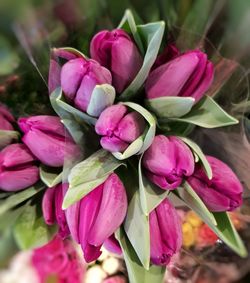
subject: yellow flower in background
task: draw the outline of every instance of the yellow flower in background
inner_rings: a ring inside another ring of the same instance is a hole
[[[195,212],[191,211],[189,211],[186,215],[186,222],[190,223],[193,227],[200,227],[203,223],[203,221],[199,218]]]
[[[195,244],[196,236],[195,230],[190,223],[186,222],[185,221],[182,225],[183,241],[183,246],[186,248],[188,248],[194,245]]]

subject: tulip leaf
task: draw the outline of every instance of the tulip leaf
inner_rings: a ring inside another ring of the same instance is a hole
[[[6,199],[0,201],[0,215],[1,215],[18,205],[27,200],[39,192],[43,189],[44,189],[44,186],[40,184],[35,185],[37,186],[33,186],[31,187],[16,193],[14,193],[9,197]]]
[[[108,84],[104,84],[100,85],[96,85],[92,93],[89,104],[87,109],[87,113],[92,116],[97,117],[99,116],[104,109],[110,106],[114,103],[115,99],[115,91],[114,87]]]
[[[217,224],[215,219],[213,215],[207,208],[201,199],[187,182],[184,182],[182,186],[176,190],[177,192],[177,196],[181,198],[189,208],[190,208],[195,212],[208,224],[215,225]]]
[[[124,163],[118,160],[110,153],[102,149],[101,149],[86,159],[79,163],[73,167],[68,178],[69,184],[69,188],[64,198],[63,205],[64,209],[68,207],[78,201],[87,194],[105,181],[112,172]]]
[[[210,165],[206,157],[199,146],[196,143],[189,139],[184,137],[178,137],[183,140],[183,142],[187,144],[192,150],[194,154],[198,157],[198,161],[200,161],[207,175],[210,180],[212,179],[212,170]]]
[[[149,270],[147,270],[141,265],[140,261],[137,256],[135,251],[125,233],[122,227],[115,233],[116,237],[120,244],[123,251],[123,254],[127,269],[130,283],[153,283],[151,282],[158,283],[162,283],[163,281],[164,276],[165,272],[165,267],[152,265],[153,266],[150,266]]]
[[[179,97],[169,96],[167,97],[162,97],[151,99],[146,100],[146,105],[148,105],[150,109],[152,109],[157,116],[161,118],[181,117],[188,113],[191,109],[195,102],[195,99],[191,97]]]
[[[169,193],[169,191],[161,189],[152,183],[143,175],[141,166],[141,162],[143,155],[140,158],[138,166],[139,184],[139,188],[140,202],[143,212],[146,216],[148,216],[150,212],[156,208],[167,196]]]
[[[129,204],[126,218],[124,224],[124,228],[129,240],[137,254],[141,262],[145,269],[149,269],[150,261],[150,244],[149,221],[149,217],[144,214],[141,207],[140,203],[140,199],[138,190],[136,190]]]
[[[45,166],[46,165],[41,165],[39,169],[40,173],[40,177],[41,179],[44,183],[46,185],[49,187],[53,187],[62,182],[62,173],[63,172],[59,173],[57,168],[53,168]]]
[[[44,221],[42,214],[38,213],[36,205],[27,205],[24,210],[21,214],[17,219],[13,231],[15,240],[20,249],[25,250],[35,248],[43,245],[49,242],[56,232],[56,226],[47,226]]]
[[[120,100],[129,100],[133,97],[136,96],[138,91],[141,87],[145,81],[155,61],[160,47],[164,32],[165,28],[165,24],[163,21],[151,23],[144,25],[140,25],[136,26],[134,19],[130,11],[127,11],[122,22],[119,27],[124,29],[129,32],[131,32],[134,37],[135,41],[138,45],[139,48],[142,52],[142,43],[145,44],[145,49],[146,51],[142,66],[138,73],[134,79],[131,83],[123,92],[120,96]]]
[[[246,248],[243,242],[231,221],[229,215],[225,212],[219,212],[215,213],[215,211],[213,214],[216,220],[217,224],[216,226],[208,224],[212,230],[216,233],[219,238],[237,254],[242,257],[247,257],[248,253]]]
[[[4,148],[6,146],[12,142],[14,140],[18,140],[19,136],[20,136],[19,132],[15,131],[1,130],[0,131],[0,149]]]
[[[140,105],[132,102],[124,102],[123,104],[131,108],[136,111],[143,116],[148,123],[149,124],[149,128],[148,128],[144,138],[144,142],[142,148],[140,149],[139,154],[143,153],[145,151],[149,148],[152,143],[155,136],[156,128],[156,120],[155,118],[150,112]]]
[[[207,96],[205,96],[201,101],[196,104],[189,113],[180,118],[169,118],[172,120],[189,123],[202,127],[207,128],[214,128],[226,126],[233,125],[238,123],[238,120],[231,116],[220,107],[211,97]]]

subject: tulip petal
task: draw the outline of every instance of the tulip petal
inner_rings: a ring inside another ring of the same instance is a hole
[[[48,188],[45,193],[43,197],[42,204],[43,218],[44,216],[45,223],[49,225],[53,225],[55,222],[55,210],[54,206],[55,202],[55,192],[54,188]]]
[[[125,142],[114,136],[112,137],[102,137],[100,141],[102,147],[108,151],[113,152],[123,152],[129,145],[129,144]]]
[[[108,238],[105,240],[104,245],[105,248],[112,253],[119,254],[117,255],[122,255],[122,250],[119,243],[115,237],[114,234],[112,235]]]
[[[131,112],[124,116],[118,125],[118,126],[114,132],[115,136],[119,137],[122,140],[126,142],[130,143],[137,139],[140,135],[142,135],[145,129],[146,125],[145,120],[142,115],[141,115],[137,112]]]
[[[80,203],[80,201],[72,205],[68,208],[65,211],[67,221],[71,236],[77,243],[80,243],[79,235],[78,231],[79,223]]]
[[[108,178],[105,182],[103,186],[103,194],[99,210],[98,209],[98,214],[89,233],[88,242],[93,245],[96,246],[102,245],[106,239],[112,235],[118,228],[122,223],[125,217],[127,209],[127,198],[125,189],[122,182],[117,175],[113,173]],[[112,217],[109,216],[112,215]]]

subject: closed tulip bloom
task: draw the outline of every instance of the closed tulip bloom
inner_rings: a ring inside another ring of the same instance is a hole
[[[121,93],[133,80],[139,71],[142,65],[143,60],[139,52],[137,47],[133,41],[128,34],[124,31],[120,29],[116,29],[111,31],[104,30],[95,35],[91,42],[90,49],[91,57],[107,68],[111,71],[113,80],[113,84],[118,93]]]
[[[100,142],[103,148],[111,152],[122,152],[134,141],[140,136],[142,135],[146,127],[145,121],[142,115],[135,111],[129,112],[128,111],[127,107],[121,104],[116,104],[118,105],[113,105],[105,109],[101,114],[95,126],[96,133],[102,136]]]
[[[54,187],[50,188],[49,187],[46,191],[43,198],[42,205],[43,214],[45,222],[48,225],[52,225],[56,223],[58,224],[59,228],[59,235],[63,238],[67,237],[69,234],[69,230],[66,219],[65,212],[62,208],[63,198],[63,193],[64,191],[63,186],[67,186],[66,184],[62,185],[63,184],[59,184]]]
[[[206,54],[198,50],[194,50],[183,54],[168,62],[160,66],[151,72],[147,79],[145,87],[146,93],[148,99],[152,99],[162,97],[172,96],[189,97],[193,97],[196,101],[200,100],[211,85],[213,80],[214,74],[214,70],[213,65],[207,58]]]
[[[203,169],[199,164],[196,166],[194,174],[188,178],[188,182],[195,191],[206,205],[210,211],[216,212],[227,211],[231,211],[242,205],[242,198],[243,188],[239,180],[232,170],[223,162],[211,156],[207,156],[207,159],[211,167],[213,179],[209,180]]]
[[[37,164],[37,160],[29,150],[24,144],[12,144],[5,147],[0,153],[0,189],[6,191],[18,191],[24,189],[33,185],[39,180],[39,170]]]
[[[0,104],[0,130],[5,130],[12,131],[14,130],[12,124],[15,120],[14,118],[8,109],[4,105]]]
[[[88,110],[88,106],[90,102],[91,96],[96,85],[107,84],[112,84],[112,78],[111,74],[109,70],[103,67],[97,62],[93,60],[89,60],[82,58],[78,58],[69,61],[62,67],[61,74],[61,86],[64,93],[67,98],[79,109],[85,112],[89,111]]]
[[[172,256],[176,253],[180,251],[182,244],[182,233],[181,222],[176,210],[168,199],[165,199],[156,209],[151,212],[149,216],[150,230],[150,251],[151,263],[156,265],[160,265],[164,266],[168,264]]]
[[[177,188],[182,182],[184,178],[192,175],[194,171],[194,166],[195,162],[194,159],[193,154],[190,149],[180,138],[172,136],[167,137],[163,135],[159,135],[154,138],[153,144],[149,148],[144,154],[142,161],[144,168],[144,172],[149,179],[151,181],[162,189],[169,190]]]
[[[43,164],[54,167],[58,167],[63,166],[64,160],[76,156],[79,152],[78,148],[61,122],[59,117],[55,116],[34,116],[26,118],[21,118],[18,120],[18,124],[24,134],[22,139],[23,141],[31,151]]]
[[[71,212],[72,206],[67,209],[66,214],[68,224],[71,234],[76,241],[81,244],[86,262],[90,262],[97,259],[101,254],[100,248],[104,243],[118,228],[122,223],[125,217],[127,209],[127,198],[125,188],[117,175],[113,173],[109,176],[105,182],[93,190],[80,201],[78,206],[73,207],[73,213]]]

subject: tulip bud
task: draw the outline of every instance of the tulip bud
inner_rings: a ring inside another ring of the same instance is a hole
[[[42,205],[43,214],[45,222],[48,225],[52,225],[56,223],[58,224],[59,228],[59,235],[63,238],[67,237],[69,234],[69,230],[66,219],[65,212],[62,208],[63,198],[63,186],[67,186],[66,184],[62,185],[63,184],[58,184],[57,186],[50,188],[47,189],[44,195]]]
[[[146,126],[144,119],[142,115],[135,111],[129,113],[126,106],[121,104],[116,104],[118,105],[113,105],[105,109],[101,114],[95,126],[96,133],[102,137],[100,142],[103,148],[111,152],[122,152],[133,142],[140,136],[144,133]]]
[[[107,69],[103,67],[97,62],[93,60],[88,60],[84,58],[79,58],[68,61],[62,68],[61,73],[61,83],[62,89],[66,97],[79,109],[91,115],[88,108],[91,101],[91,97],[96,86],[104,84],[111,84],[112,80],[111,73]],[[95,115],[98,116],[103,109]],[[110,105],[114,102],[112,101]]]
[[[36,183],[39,179],[39,170],[36,164],[37,162],[35,158],[29,150],[24,144],[12,144],[5,147],[0,153],[0,189],[6,191],[18,191],[26,188],[31,186]]]
[[[232,170],[223,162],[211,156],[207,156],[207,159],[211,167],[212,171],[212,178],[210,181],[208,178],[202,167],[198,164],[193,175],[189,177],[187,181],[203,201],[210,211],[216,212],[225,211],[231,211],[239,207],[242,203],[242,198],[243,188],[239,180]]]
[[[51,52],[50,64],[49,73],[48,83],[49,93],[50,94],[58,87],[60,87],[61,83],[60,84],[61,76],[61,71],[62,65],[66,62],[70,60],[75,59],[78,57],[77,55],[71,52],[61,49],[53,48]]]
[[[122,223],[125,217],[127,209],[127,198],[125,188],[117,175],[113,173],[109,176],[105,182],[93,190],[80,201],[79,200],[80,206],[73,206],[74,214],[70,212],[72,206],[68,208],[66,214],[69,228],[72,235],[78,235],[74,237],[81,245],[86,262],[90,262],[96,260],[101,254],[100,248],[103,244],[118,228]],[[110,215],[112,215],[112,221],[110,221]]]
[[[176,137],[172,136],[167,137],[162,135],[159,135],[155,137],[153,142],[149,148],[144,154],[142,161],[143,166],[146,170],[144,171],[146,175],[151,181],[162,189],[169,190],[177,188],[182,182],[184,178],[193,174],[194,170],[194,163],[195,163],[193,155],[189,147],[180,139]]]
[[[100,32],[94,36],[91,42],[90,49],[91,57],[110,70],[112,74],[113,81],[113,85],[119,94],[133,81],[140,69],[142,65],[143,61],[137,47],[133,41],[128,34],[124,31],[120,29],[116,29],[110,32],[106,30]]]
[[[79,153],[79,149],[62,124],[59,117],[53,116],[47,116],[36,116],[25,118],[19,118],[18,123],[19,126],[24,133],[24,135],[22,139],[23,141],[31,151],[43,164],[54,167],[59,167],[64,165],[64,159],[71,158]]]
[[[150,73],[146,82],[145,87],[148,100],[161,97],[173,96],[188,97],[193,97],[197,102],[201,99],[212,83],[214,74],[213,64],[207,60],[207,55],[199,50],[193,50],[185,53],[157,68]]]
[[[12,124],[15,120],[14,118],[8,109],[4,105],[0,104],[0,130],[5,130],[12,131],[14,130]]]
[[[182,244],[182,233],[181,222],[177,212],[169,200],[165,199],[156,209],[151,212],[149,216],[150,228],[150,251],[151,263],[164,266],[168,264],[172,256],[176,253],[180,251]]]

